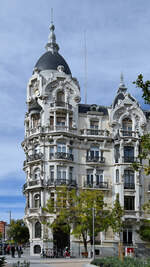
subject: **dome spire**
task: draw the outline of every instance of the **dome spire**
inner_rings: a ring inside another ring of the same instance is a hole
[[[120,82],[118,90],[118,94],[120,92],[126,92],[127,89],[126,88],[124,82],[124,77],[122,72],[121,71],[120,78]]]
[[[55,28],[54,24],[53,23],[53,8],[51,8],[51,23],[49,29],[50,29],[50,33],[48,37],[48,43],[46,45],[46,49],[47,51],[51,51],[53,53],[57,53],[59,49],[59,47],[57,43],[56,42],[56,37],[54,32]]]

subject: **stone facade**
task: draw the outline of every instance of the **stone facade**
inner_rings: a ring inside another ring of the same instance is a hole
[[[126,225],[122,235],[123,243],[135,246],[141,241],[136,231],[143,216],[141,208],[145,200],[149,199],[149,182],[142,172],[133,171],[132,167],[132,163],[139,160],[140,137],[149,129],[149,123],[148,112],[143,111],[136,100],[128,93],[123,81],[122,74],[119,87],[113,102],[110,107],[95,105],[80,104],[80,88],[77,80],[73,78],[66,62],[58,53],[58,47],[54,33],[54,25],[51,25],[49,40],[46,47],[47,51],[41,58],[35,68],[27,86],[27,101],[28,111],[25,117],[25,137],[22,144],[26,157],[23,168],[26,175],[26,182],[23,187],[23,191],[26,197],[25,220],[30,232],[30,243],[31,255],[37,255],[44,249],[54,247],[53,240],[53,235],[50,229],[47,229],[41,222],[45,217],[51,223],[55,218],[54,214],[45,215],[42,209],[46,205],[48,198],[56,199],[55,191],[57,186],[67,185],[68,187],[79,188],[83,188],[91,190],[97,189],[104,191],[104,198],[109,207],[111,208],[115,199],[116,194],[119,193],[121,205],[126,209],[124,218]],[[113,234],[111,230],[106,233],[100,233],[96,239],[95,249],[98,255],[100,247],[105,247],[113,250],[118,240],[118,236]],[[83,244],[77,240],[72,236],[70,236],[70,246],[74,257],[83,251]],[[47,63],[47,55],[51,57],[48,60],[52,60],[50,68]]]

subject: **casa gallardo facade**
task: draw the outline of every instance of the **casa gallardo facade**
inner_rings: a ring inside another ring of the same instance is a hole
[[[125,210],[124,220],[126,225],[122,234],[123,244],[136,247],[142,242],[137,233],[140,222],[144,217],[141,207],[144,202],[149,199],[149,180],[143,173],[132,169],[132,163],[138,161],[138,157],[140,148],[140,137],[149,130],[149,112],[143,111],[137,101],[128,92],[123,80],[123,75],[121,75],[120,82],[118,89],[111,106],[103,106],[102,103],[90,105],[80,103],[80,87],[77,79],[72,76],[70,69],[63,57],[58,53],[59,49],[54,32],[54,25],[51,23],[46,51],[37,62],[27,86],[27,112],[25,116],[25,136],[22,145],[26,158],[23,167],[26,177],[26,182],[23,187],[23,192],[26,198],[25,216],[24,219],[29,229],[30,235],[30,249],[31,255],[39,255],[43,249],[54,249],[59,257],[62,254],[65,246],[69,246],[73,256],[77,256],[84,250],[82,242],[74,238],[72,235],[68,236],[62,233],[51,233],[53,232],[40,222],[46,218],[51,224],[55,219],[55,214],[45,214],[42,209],[46,204],[49,198],[53,199],[54,203],[56,198],[56,188],[65,185],[69,188],[80,188],[92,190],[98,189],[103,191],[105,201],[112,208],[117,192],[119,193],[120,201]],[[96,238],[95,251],[98,256],[101,247],[114,251],[113,250],[118,241],[118,237],[110,230],[106,233],[100,233]],[[92,249],[89,244],[89,251]]]

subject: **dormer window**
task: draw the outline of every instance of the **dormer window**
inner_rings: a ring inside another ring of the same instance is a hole
[[[58,91],[57,96],[57,106],[62,106],[65,101],[65,96],[63,91]]]
[[[90,123],[90,129],[98,129],[99,123],[99,121],[97,120],[91,120]]]
[[[122,121],[123,135],[124,136],[132,136],[132,120],[130,118],[126,118]]]

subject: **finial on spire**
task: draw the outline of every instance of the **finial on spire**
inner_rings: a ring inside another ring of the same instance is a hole
[[[56,37],[54,32],[55,28],[54,24],[53,23],[53,8],[51,8],[51,23],[49,29],[50,29],[50,33],[48,37],[48,44],[47,42],[46,47],[47,51],[51,51],[53,53],[57,53],[59,49],[59,47],[57,43],[56,42]]]
[[[125,87],[123,74],[121,71],[120,78],[120,85],[119,86],[120,88]]]
[[[120,82],[118,90],[118,92],[126,92],[127,89],[126,88],[124,82],[124,77],[122,72],[121,71],[120,78]]]

